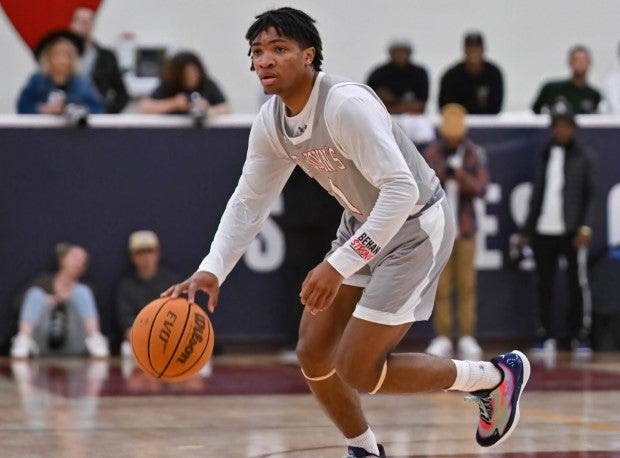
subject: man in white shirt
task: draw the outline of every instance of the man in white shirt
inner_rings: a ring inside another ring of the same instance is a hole
[[[423,354],[396,354],[391,352],[416,320],[427,320],[431,314],[438,278],[449,256],[455,234],[454,222],[436,176],[369,87],[321,72],[322,44],[312,18],[302,11],[286,7],[260,14],[247,32],[252,66],[267,94],[274,95],[263,105],[250,133],[248,153],[240,181],[225,210],[208,255],[189,279],[168,289],[163,295],[177,296],[186,292],[192,302],[197,289],[209,294],[208,308],[213,313],[222,282],[250,244],[295,166],[299,166],[338,200],[345,210],[335,240],[324,261],[309,272],[301,287],[300,297],[304,308],[297,351],[302,372],[317,400],[347,440],[349,458],[387,456],[368,425],[359,403],[358,390],[374,393],[408,393],[448,389],[472,392],[471,399],[480,405],[481,418],[476,438],[481,446],[493,446],[508,437],[518,422],[518,401],[531,371],[526,357],[518,350],[495,358],[490,362],[456,361]]]

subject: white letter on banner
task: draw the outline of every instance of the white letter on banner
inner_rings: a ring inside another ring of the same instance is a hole
[[[613,185],[608,195],[607,204],[607,214],[608,236],[608,246],[616,246],[620,245],[620,183]]]
[[[494,236],[498,234],[498,225],[497,216],[486,215],[486,203],[495,204],[499,203],[501,199],[501,187],[495,183],[489,183],[487,187],[484,199],[474,199],[474,206],[478,229],[476,235],[476,255],[475,264],[478,269],[491,270],[499,270],[502,266],[502,254],[500,250],[488,250],[486,244],[486,236]]]
[[[518,185],[513,188],[510,198],[510,213],[517,227],[517,231],[520,231],[526,222],[527,217],[529,210],[529,204],[533,187],[532,183],[528,182],[518,184]],[[534,270],[535,264],[532,256],[530,255],[519,263],[519,269],[529,271]]]
[[[264,273],[276,270],[282,265],[285,255],[285,240],[284,235],[279,227],[272,218],[267,218],[256,238],[252,242],[244,256],[244,261],[249,268],[254,271]],[[276,216],[282,214],[284,207],[282,196],[279,196],[271,210],[271,214]]]
[[[520,230],[525,223],[529,210],[529,203],[532,190],[532,183],[528,182],[521,183],[514,187],[511,193],[510,202],[510,213],[515,223]]]

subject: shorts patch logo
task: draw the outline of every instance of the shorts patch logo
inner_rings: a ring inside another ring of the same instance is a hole
[[[355,252],[361,257],[367,261],[369,261],[380,251],[381,247],[377,243],[373,241],[371,237],[364,232],[352,241],[350,245]]]

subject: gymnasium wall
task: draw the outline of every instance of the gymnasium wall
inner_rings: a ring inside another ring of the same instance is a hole
[[[488,57],[499,64],[504,72],[506,84],[505,110],[526,110],[543,79],[567,75],[566,50],[576,42],[584,43],[592,49],[594,62],[591,72],[591,82],[601,88],[607,74],[616,63],[620,34],[617,28],[620,4],[617,0],[599,0],[592,2],[577,0],[458,0],[359,0],[354,2],[326,0],[237,0],[233,1],[189,0],[174,2],[163,0],[102,0],[95,31],[98,40],[107,45],[115,45],[122,32],[134,32],[140,41],[151,43],[169,43],[178,47],[196,49],[228,96],[235,111],[241,113],[256,113],[260,98],[260,90],[254,75],[250,73],[244,34],[254,15],[272,7],[293,6],[306,10],[316,19],[324,41],[325,70],[364,81],[370,68],[385,59],[387,42],[394,36],[409,37],[416,46],[415,59],[427,67],[432,79],[430,111],[434,113],[438,78],[447,66],[461,56],[463,32],[470,29],[481,29],[486,36]],[[2,64],[0,75],[0,114],[13,112],[17,93],[34,67],[30,52],[2,11],[0,15],[0,57]],[[33,15],[48,14],[44,11],[32,11]]]
[[[247,148],[248,126],[193,129],[176,125],[146,127],[144,116],[142,126],[122,127],[112,115],[93,116],[93,129],[75,130],[59,127],[35,128],[25,126],[35,116],[3,121],[0,116],[0,148],[3,158],[0,174],[0,345],[7,344],[16,327],[15,294],[39,271],[52,268],[52,248],[59,240],[83,244],[92,254],[88,277],[95,286],[105,334],[119,336],[114,319],[114,293],[117,282],[128,265],[125,240],[131,231],[150,227],[160,235],[165,262],[185,276],[191,274],[205,255],[227,201],[236,184]],[[548,134],[543,117],[537,117],[532,122],[515,126],[491,120],[471,128],[471,137],[487,149],[492,180],[484,202],[478,207],[480,224],[477,258],[479,286],[479,336],[483,339],[534,339],[532,272],[507,267],[508,240],[524,217],[528,199],[526,189],[532,174],[533,158]],[[294,305],[284,303],[284,277],[282,269],[285,235],[279,220],[288,211],[279,203],[261,233],[223,285],[220,302],[213,318],[219,340],[224,341],[283,338],[287,329],[285,307]],[[600,197],[597,204],[591,255],[602,253],[608,245],[620,245],[620,118],[611,123],[583,128],[579,136],[595,151],[600,168]],[[599,286],[606,273],[594,264],[592,274],[595,310],[620,311],[614,282]],[[414,327],[416,337],[431,336],[427,323]],[[558,314],[566,313],[565,307],[558,307]]]

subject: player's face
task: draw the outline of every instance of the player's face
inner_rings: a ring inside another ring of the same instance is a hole
[[[274,28],[269,28],[259,34],[251,44],[251,55],[254,68],[266,94],[276,94],[284,98],[298,91],[309,74],[313,74],[312,63],[315,51],[313,47],[302,49],[296,41],[286,36],[280,36]]]

